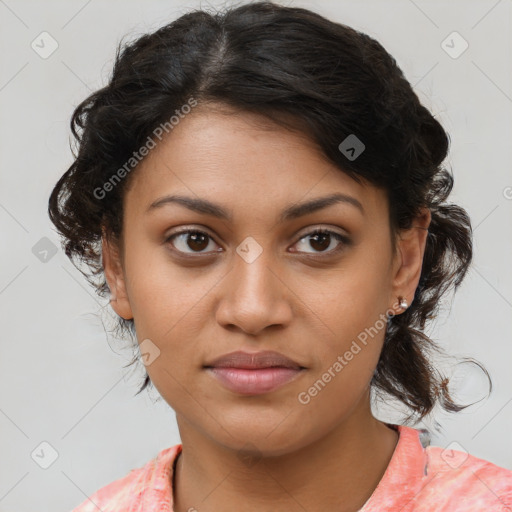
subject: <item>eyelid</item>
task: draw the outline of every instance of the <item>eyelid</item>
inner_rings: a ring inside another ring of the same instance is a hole
[[[216,245],[221,245],[216,242],[216,237],[210,233],[208,229],[202,226],[198,227],[190,226],[184,226],[173,232],[164,236],[164,243],[172,245],[171,240],[176,237],[182,234],[193,233],[198,233],[203,234],[210,238]],[[173,246],[172,250],[181,256],[188,257],[196,257],[193,252],[191,253],[186,253],[177,249]],[[222,251],[216,250],[217,251],[201,252],[203,253],[197,252],[197,256],[206,255],[211,255]]]
[[[305,229],[301,234],[297,235],[297,239],[292,246],[296,245],[298,243],[303,239],[318,233],[326,233],[335,237],[340,243],[336,248],[324,253],[320,252],[314,253],[316,252],[309,253],[301,251],[291,251],[300,254],[305,254],[309,257],[322,257],[322,255],[333,255],[338,253],[345,246],[350,245],[351,241],[348,235],[326,226],[318,225],[314,227],[303,228]],[[166,236],[163,242],[168,243],[175,237],[181,234],[194,233],[199,233],[207,236],[217,245],[219,245],[214,237],[205,226],[196,227],[192,226],[184,226]],[[217,249],[216,251],[200,252],[195,253],[198,256],[215,254],[222,251]],[[178,254],[192,257],[196,257],[193,252],[191,253],[185,253],[173,247],[173,250],[177,252]]]
[[[336,234],[348,238],[349,234],[346,231],[339,227],[335,227],[330,225],[323,225],[319,224],[319,225],[310,226],[299,232],[297,240],[298,241],[308,235],[311,235],[318,231],[322,232],[326,232]]]
[[[339,243],[335,248],[324,252],[315,252],[293,251],[299,253],[308,255],[306,257],[317,259],[331,257],[337,255],[353,242],[347,234],[338,231],[329,227],[318,226],[313,228],[309,228],[306,232],[299,236],[297,241],[293,245],[297,244],[302,240],[312,236],[318,233],[327,234],[336,239]]]

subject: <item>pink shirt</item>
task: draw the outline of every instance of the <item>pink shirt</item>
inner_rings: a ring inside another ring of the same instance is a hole
[[[359,512],[481,512],[512,512],[512,471],[460,451],[431,446],[424,448],[421,443],[418,430],[404,426],[396,426],[399,433],[399,440],[386,470],[377,487]],[[130,471],[126,476],[115,481],[97,491],[71,512],[169,512],[173,512],[172,481],[173,466],[183,446],[178,444],[163,450],[144,466]]]

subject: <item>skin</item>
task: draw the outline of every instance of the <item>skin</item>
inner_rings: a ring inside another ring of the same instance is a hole
[[[161,352],[146,368],[155,387],[175,412],[183,447],[175,472],[175,512],[238,510],[249,511],[357,511],[371,495],[384,473],[398,441],[396,432],[372,416],[368,387],[384,341],[385,329],[380,330],[307,405],[298,400],[299,393],[308,390],[365,329],[375,325],[380,315],[391,309],[400,314],[396,298],[403,295],[410,305],[420,276],[430,214],[427,208],[396,240],[397,253],[393,258],[386,193],[368,183],[358,184],[325,159],[309,138],[248,113],[212,111],[199,107],[181,121],[135,170],[124,198],[123,236],[119,247],[103,238],[103,262],[115,312],[125,319],[134,319],[138,341],[150,339]],[[235,350],[277,350],[306,367],[299,377],[273,392],[248,397],[228,390],[202,368],[208,361]],[[350,195],[362,203],[364,214],[351,204],[341,202],[281,224],[277,218],[286,207],[337,192]],[[224,220],[172,203],[146,212],[151,202],[171,193],[218,202],[233,218]],[[249,264],[235,250],[247,236],[256,240],[263,252]],[[324,249],[309,235],[317,226],[349,237],[350,244],[327,238]],[[194,246],[186,235],[165,241],[181,227],[208,233],[202,245]],[[240,458],[243,449],[254,459]],[[183,250],[190,258],[178,256]]]

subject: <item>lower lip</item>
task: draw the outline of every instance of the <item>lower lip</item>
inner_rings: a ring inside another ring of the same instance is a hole
[[[223,385],[230,390],[237,393],[249,395],[256,395],[270,392],[279,388],[293,380],[302,372],[302,369],[297,369],[278,367],[255,369],[248,369],[217,367],[206,368],[213,376],[220,380]]]

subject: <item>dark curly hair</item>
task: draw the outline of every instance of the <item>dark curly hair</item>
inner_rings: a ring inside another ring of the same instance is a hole
[[[438,402],[445,410],[458,411],[467,406],[455,403],[447,390],[448,381],[432,364],[432,354],[442,349],[422,332],[427,321],[436,317],[442,296],[450,287],[458,288],[472,261],[472,232],[470,220],[464,208],[445,202],[453,187],[453,177],[441,164],[448,153],[449,137],[441,125],[420,101],[393,57],[374,39],[350,27],[330,21],[306,9],[281,6],[267,1],[246,4],[213,13],[197,10],[131,42],[119,44],[110,82],[80,103],[72,114],[71,127],[78,150],[73,149],[74,161],[54,187],[49,200],[49,216],[61,236],[64,251],[74,264],[85,263],[88,270],[81,271],[102,298],[109,292],[101,260],[101,234],[119,243],[123,214],[123,193],[135,170],[106,192],[104,186],[169,117],[194,98],[198,105],[225,105],[243,111],[258,113],[287,128],[299,130],[316,143],[328,159],[360,184],[362,178],[386,191],[390,208],[390,228],[394,238],[400,229],[409,228],[422,207],[429,207],[431,215],[421,275],[411,306],[406,311],[389,319],[384,344],[371,384],[378,393],[399,399],[411,412],[407,419],[426,416]],[[353,133],[365,144],[365,150],[355,159],[349,159],[339,148],[340,142]],[[119,333],[135,335],[134,321],[119,318]],[[147,374],[139,393],[152,382]],[[479,362],[467,359],[481,368],[488,374]]]

